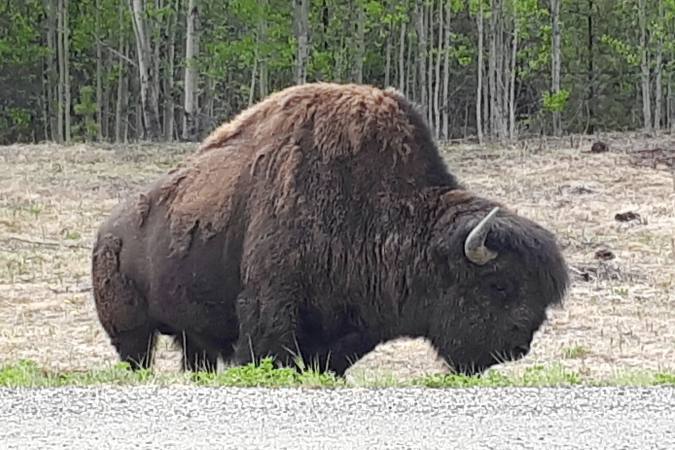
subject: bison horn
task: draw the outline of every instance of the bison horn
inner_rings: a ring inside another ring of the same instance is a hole
[[[490,228],[490,224],[500,207],[495,207],[472,229],[465,240],[464,249],[466,257],[472,262],[478,265],[483,265],[497,257],[498,253],[488,249],[485,245],[485,241]]]

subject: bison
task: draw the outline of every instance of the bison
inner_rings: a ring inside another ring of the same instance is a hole
[[[534,334],[545,321],[549,306],[561,304],[569,285],[567,266],[552,233],[499,203],[468,192],[447,169],[420,113],[398,91],[354,84],[310,83],[276,92],[215,130],[186,161],[116,207],[98,231],[91,260],[94,294],[99,319],[121,359],[136,367],[149,367],[156,333],[172,334],[182,347],[184,370],[215,370],[217,357],[241,365],[270,355],[281,365],[297,365],[296,356],[341,376],[353,362],[382,342],[405,336],[427,338],[455,372],[475,374],[503,361],[518,359],[527,354]]]

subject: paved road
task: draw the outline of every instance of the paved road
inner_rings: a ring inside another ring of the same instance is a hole
[[[431,449],[547,449],[570,448],[606,449],[675,449],[675,388],[644,389],[598,388],[447,390],[398,389],[282,390],[175,387],[69,388],[30,390],[0,389],[0,449],[102,448],[213,449],[283,448],[316,449],[386,448]]]

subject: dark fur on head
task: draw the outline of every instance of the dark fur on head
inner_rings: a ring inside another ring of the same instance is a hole
[[[566,266],[550,232],[502,207],[489,226],[483,250],[488,258],[476,265],[464,252],[468,233],[498,204],[465,192],[444,164],[420,113],[398,92],[365,86],[318,83],[292,87],[274,94],[214,131],[198,152],[183,165],[149,186],[141,196],[119,207],[100,229],[93,260],[94,292],[101,321],[123,359],[150,360],[143,348],[157,331],[183,337],[187,369],[196,367],[190,361],[212,368],[217,355],[241,364],[271,354],[282,364],[292,364],[294,353],[340,374],[379,343],[401,336],[426,336],[453,367],[464,372],[478,372],[503,359],[525,355],[533,335],[546,318],[546,307],[560,302],[568,284]]]
[[[457,201],[464,193],[451,191],[443,199],[445,209],[435,228],[432,246],[438,270],[437,280],[445,279],[449,281],[439,292],[429,328],[429,338],[451,365],[463,372],[480,372],[491,365],[502,361],[520,358],[529,352],[530,344],[534,334],[546,319],[547,307],[562,303],[569,283],[567,268],[553,235],[532,221],[514,214],[502,206],[491,225],[486,240],[486,247],[497,254],[494,259],[482,266],[467,262],[462,252],[462,244],[471,230],[496,204],[473,196],[469,202]]]

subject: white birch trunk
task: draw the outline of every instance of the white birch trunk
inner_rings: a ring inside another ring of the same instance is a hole
[[[511,57],[511,69],[509,87],[509,99],[508,103],[509,107],[509,139],[512,141],[516,139],[516,125],[515,112],[516,108],[515,101],[515,91],[516,71],[518,40],[518,19],[516,5],[517,0],[513,0],[513,33]]]
[[[443,71],[443,87],[441,109],[442,135],[445,140],[449,139],[449,105],[450,101],[449,96],[449,89],[450,67],[449,61],[450,43],[450,35],[451,5],[444,2],[442,2],[445,6],[445,12],[446,16],[443,26],[443,43],[444,41],[443,50],[444,54]]]
[[[399,91],[405,95],[407,90],[406,87],[407,84],[406,79],[405,52],[406,28],[406,22],[402,21],[399,38],[399,59],[398,63],[399,87]]]
[[[63,0],[63,7],[62,11],[63,17],[63,57],[64,79],[64,110],[65,142],[68,143],[71,141],[71,89],[69,67],[70,69],[69,58],[69,36],[70,32],[69,27],[69,0]]]
[[[483,40],[484,33],[483,14],[482,6],[479,6],[479,9],[477,21],[478,47],[477,52],[477,79],[476,102],[476,118],[477,136],[480,144],[482,144],[484,139],[483,134],[483,122],[482,118],[483,112],[483,106],[482,102],[483,94]]]
[[[640,44],[641,66],[641,87],[642,95],[643,117],[643,127],[645,132],[650,132],[652,128],[651,109],[651,105],[650,98],[651,94],[650,83],[650,74],[647,41],[647,29],[646,4],[646,0],[638,0],[638,19],[640,31]]]
[[[194,140],[197,136],[197,122],[196,118],[198,97],[197,96],[198,76],[197,57],[199,53],[199,33],[198,29],[199,11],[199,0],[189,0],[187,13],[186,54],[185,60],[186,64],[184,75],[184,109],[182,139],[187,140]]]
[[[309,51],[309,0],[294,0],[295,24],[295,33],[297,41],[297,48],[295,74],[295,78],[296,84],[304,84],[307,80],[307,66]]]

